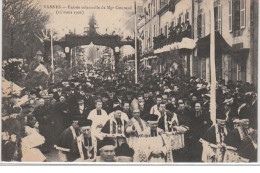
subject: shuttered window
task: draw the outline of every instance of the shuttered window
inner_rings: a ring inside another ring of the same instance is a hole
[[[198,15],[197,20],[197,32],[198,38],[201,38],[205,36],[205,13],[201,13],[203,14]]]
[[[232,10],[233,12],[232,7],[233,9],[232,4],[232,0],[229,0],[229,30],[231,33],[232,29],[233,22],[232,17]]]
[[[218,22],[217,20],[218,25],[217,29],[221,34],[222,30],[222,7],[219,2],[218,7]]]
[[[245,28],[245,0],[240,0],[240,27],[241,29]]]
[[[202,13],[202,20],[201,25],[202,29],[202,33],[201,34],[203,38],[205,35],[205,13]]]

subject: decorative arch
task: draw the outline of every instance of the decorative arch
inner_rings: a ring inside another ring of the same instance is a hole
[[[107,35],[109,34],[100,35],[95,32],[96,33],[94,33],[90,35],[83,35],[67,34],[62,40],[53,42],[53,45],[59,45],[64,48],[64,53],[66,47],[69,47],[69,52],[66,52],[66,58],[69,60],[71,57],[71,53],[70,55],[71,48],[78,46],[84,45],[88,45],[92,42],[94,45],[111,47],[110,48],[114,51],[115,60],[115,64],[116,70],[119,60],[119,52],[116,52],[114,48],[119,47],[120,50],[120,48],[125,45],[129,45],[135,48],[134,40],[130,39],[124,41],[120,36],[116,35]],[[44,43],[44,55],[46,59],[47,57],[47,52],[50,51],[51,45],[51,44],[50,40],[45,40]]]

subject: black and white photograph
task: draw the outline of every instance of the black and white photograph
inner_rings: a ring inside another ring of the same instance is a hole
[[[259,162],[258,151],[258,42],[259,0],[253,0],[46,0],[2,0],[2,40],[1,53],[2,57],[1,110],[1,137],[0,162],[19,165],[26,163],[88,164],[121,163],[133,165],[147,165],[151,163],[173,165],[180,163],[197,164],[254,164]]]

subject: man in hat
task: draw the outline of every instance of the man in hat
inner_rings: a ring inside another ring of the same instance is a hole
[[[159,105],[159,110],[160,117],[158,121],[158,127],[162,129],[167,135],[163,137],[169,138],[165,140],[173,140],[173,138],[176,140],[183,141],[184,139],[186,142],[188,137],[186,133],[188,132],[190,125],[190,121],[187,117],[179,115],[175,113],[171,113],[171,112],[166,110],[165,108],[166,106],[165,102],[161,102]],[[171,148],[172,151],[168,151],[168,155],[173,155],[174,161],[176,162],[180,162],[187,161],[187,149],[186,145],[184,148],[183,143],[183,142],[178,146],[175,147],[179,149],[174,150],[174,148]],[[175,136],[172,136],[177,133],[178,135],[179,133],[178,138]],[[172,158],[169,158],[168,161],[172,161]],[[183,140],[181,139],[184,138]],[[168,156],[171,157],[173,156]]]
[[[144,96],[144,112],[148,112],[148,114],[151,108],[155,103],[153,99],[153,93],[148,91],[147,90],[147,94],[145,91]]]
[[[184,118],[188,119],[188,118],[190,115],[190,108],[188,106],[186,101],[186,106],[184,100],[185,99],[179,99],[178,102],[178,108],[176,112],[176,114]]]
[[[70,110],[75,107],[77,106],[77,94],[79,94],[75,91],[75,87],[74,83],[70,83],[70,92],[68,94],[67,102],[70,108]]]
[[[173,113],[173,112],[177,111],[176,100],[177,99],[173,96],[174,97],[171,97],[167,100],[169,100],[166,106],[166,109]]]
[[[118,90],[116,93],[114,100],[113,98],[113,103],[117,102],[121,103],[119,104],[121,105],[123,101],[123,96],[122,91]]]
[[[73,158],[75,161],[75,158],[72,153],[71,150],[72,152],[73,143],[80,134],[78,122],[80,119],[80,117],[75,117],[74,115],[73,120],[73,122],[70,127],[69,127],[62,132],[59,138],[59,142],[58,143],[55,147],[58,151],[59,149],[59,153],[60,159],[61,157],[63,161],[73,161]]]
[[[43,55],[42,51],[38,50],[36,53],[36,57],[39,62],[41,62],[43,59]]]
[[[46,110],[45,103],[44,99],[39,99],[39,105],[34,109],[33,114],[36,118],[39,123],[40,123],[44,120],[42,119],[46,119]]]
[[[231,130],[235,128],[234,127],[233,120],[237,118],[238,114],[237,108],[235,107],[234,102],[234,98],[233,97],[225,99],[224,103],[223,101],[224,106],[224,110],[223,111],[225,112],[223,112],[226,116],[226,123],[227,127]]]
[[[83,88],[85,92],[84,97],[85,105],[91,110],[95,108],[95,101],[93,97],[91,95],[92,89],[91,88],[87,88],[85,85]]]
[[[75,162],[89,161],[93,161],[96,156],[97,148],[97,142],[96,138],[91,132],[91,130],[92,120],[85,119],[81,119],[78,123],[79,127],[80,135],[74,140],[73,147],[71,152],[74,158],[76,158]]]
[[[210,97],[209,94],[202,94],[201,98],[202,96],[202,103],[203,101],[202,106],[205,110],[209,110],[210,101]]]
[[[96,130],[97,128],[102,129],[103,125],[104,126],[108,119],[109,118],[106,111],[102,109],[102,101],[99,99],[97,99],[95,104],[96,108],[92,110],[89,114],[88,119],[92,120],[93,122],[92,128]]]
[[[79,117],[83,118],[87,119],[90,112],[90,109],[86,106],[85,101],[83,97],[78,97],[77,100],[77,107],[72,111],[74,112],[69,113],[73,116],[81,116]]]
[[[202,154],[202,158],[201,158],[203,162],[223,162],[224,157],[224,153],[225,147],[226,146],[224,142],[226,137],[229,133],[230,131],[226,126],[226,115],[218,109],[217,110],[216,124],[210,127],[204,134],[200,140],[200,143],[201,141],[203,147]],[[216,146],[217,147],[212,147],[212,146]]]
[[[254,116],[253,111],[252,105],[253,97],[252,98],[251,94],[246,93],[244,97],[244,99],[240,106],[238,108],[238,118],[241,119],[249,119],[250,125],[252,127],[256,128],[257,126],[257,120],[256,122],[257,118],[256,117],[252,117]]]
[[[133,93],[131,91],[127,91],[126,93],[126,97],[123,99],[124,101],[129,103],[130,104],[132,102],[133,98]]]
[[[116,162],[133,162],[134,149],[133,151],[132,147],[131,149],[127,143],[123,143],[122,145],[117,147],[116,149],[115,147]]]
[[[248,118],[246,119],[237,119],[236,121],[237,127],[229,133],[226,137],[224,143],[225,141],[226,145],[231,146],[237,148],[237,152],[239,156],[249,160],[251,162],[256,162],[257,160],[257,131],[253,129],[249,126],[249,120]]]
[[[61,83],[57,84],[56,88],[57,86],[57,91],[53,93],[53,98],[58,101],[61,95],[65,94],[63,90],[63,85]]]
[[[99,148],[100,156],[96,156],[98,157],[94,160],[97,162],[115,162],[115,143],[113,139],[106,137],[99,143]]]
[[[159,110],[156,115],[158,115],[159,113],[158,120],[158,127],[162,129],[166,132],[170,132],[174,131],[183,132],[183,133],[187,131],[188,130],[190,125],[190,121],[189,121],[183,117],[180,116],[175,113],[171,113],[171,112],[165,109],[166,105],[166,103],[165,102],[161,102],[159,105]]]
[[[194,162],[201,161],[201,157],[202,149],[201,142],[200,144],[199,140],[207,129],[212,125],[212,120],[211,122],[209,112],[205,111],[202,107],[200,102],[196,102],[195,104],[195,108],[191,115],[190,119],[191,121],[190,126],[189,137],[190,149],[191,159],[190,161]]]
[[[140,142],[137,144],[138,146],[134,148],[136,152],[137,155],[136,154],[135,160],[136,158],[140,159],[140,153],[141,155],[143,154],[147,157],[147,161],[150,162],[165,162],[166,154],[166,146],[162,136],[161,135],[163,132],[163,130],[159,128],[158,127],[158,115],[153,114],[149,114],[145,116],[144,115],[144,119],[148,124],[148,126],[142,134],[144,136],[146,136],[145,141],[146,142]],[[141,154],[140,152],[141,150]]]
[[[159,116],[155,114],[148,114],[144,116],[143,119],[145,121],[148,123],[148,129],[147,127],[144,134],[146,135],[146,134],[152,137],[154,137],[158,136],[162,133],[165,132],[160,128],[158,126],[158,122]]]
[[[121,144],[126,142],[124,131],[125,130],[125,126],[128,121],[128,117],[123,117],[122,114],[122,109],[119,105],[115,107],[114,106],[114,110],[109,116],[109,118],[104,126],[101,131],[103,134],[104,132],[104,136],[108,136],[114,138],[117,143],[117,145],[121,145]]]
[[[56,117],[62,122],[57,122],[60,123],[64,128],[63,130],[71,125],[71,120],[68,114],[69,114],[69,107],[68,103],[67,103],[64,95],[63,94],[60,98],[60,99],[56,104],[55,102],[54,109]]]
[[[143,133],[144,131],[148,126],[147,122],[141,119],[140,114],[140,110],[136,107],[135,107],[132,112],[133,117],[128,121],[125,127],[125,133],[127,137],[137,137]]]
[[[43,61],[42,51],[38,50],[36,53],[36,56],[35,56],[33,61],[30,63],[29,68],[31,71],[35,70],[35,69],[39,64],[40,63]]]

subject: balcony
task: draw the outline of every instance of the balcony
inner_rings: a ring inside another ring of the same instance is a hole
[[[170,27],[169,29],[170,31],[168,37],[169,35],[168,39],[165,35],[162,34],[156,37],[153,37],[154,46],[154,50],[161,48],[164,46],[177,42],[181,42],[183,37],[190,38],[192,34],[191,25],[186,25],[186,27],[183,23],[182,25],[178,25],[175,27]]]

